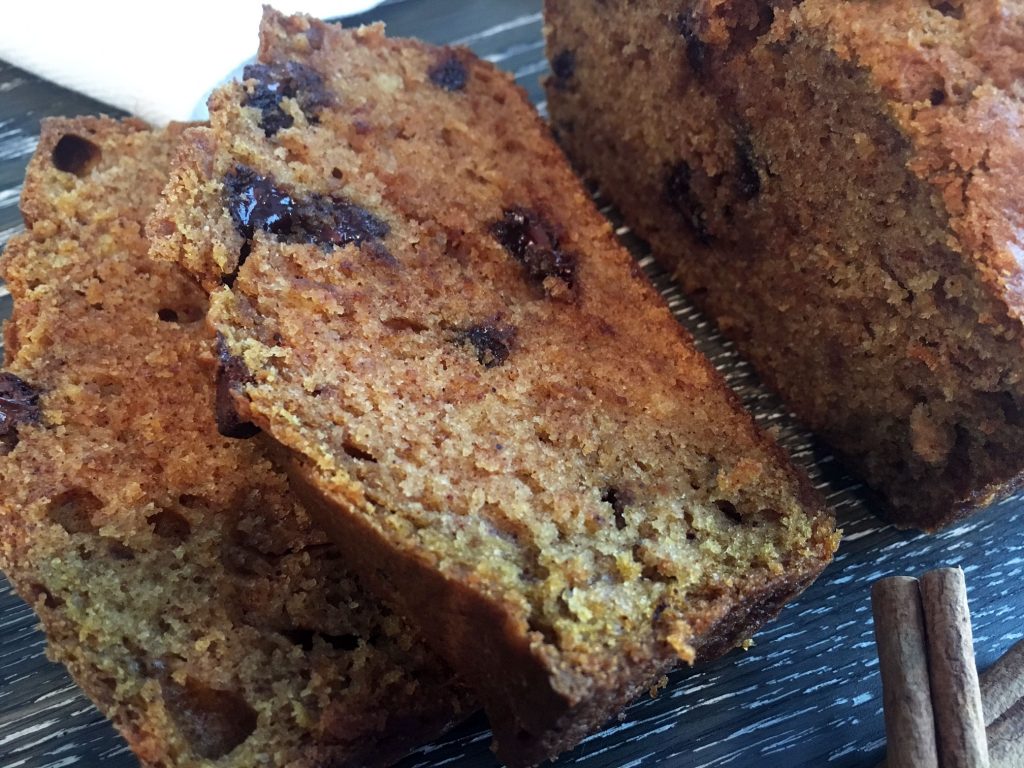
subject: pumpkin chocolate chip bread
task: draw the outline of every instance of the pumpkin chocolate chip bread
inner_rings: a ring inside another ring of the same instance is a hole
[[[547,45],[554,72],[546,87],[553,124],[572,160],[602,189],[654,251],[806,423],[827,439],[886,500],[896,524],[935,530],[1019,486],[1024,476],[1024,338],[1021,260],[1024,151],[1020,52],[1024,42],[1024,4],[1005,0],[802,0],[587,1],[546,0]]]
[[[0,383],[0,565],[42,619],[52,658],[63,662],[104,714],[111,718],[145,766],[278,766],[292,768],[383,765],[463,713],[466,698],[450,686],[450,672],[423,648],[404,623],[363,592],[343,558],[292,499],[285,479],[254,444],[220,437],[214,421],[213,344],[203,324],[207,297],[177,266],[149,260],[142,225],[160,193],[180,129],[152,133],[139,122],[84,118],[46,121],[24,188],[22,206],[28,231],[9,243],[1,268],[15,300],[14,318],[6,325],[6,365]]]
[[[232,433],[260,428],[303,499],[361,573],[401,606],[480,697],[492,720],[499,756],[513,766],[533,763],[574,745],[679,662],[723,654],[775,613],[828,563],[836,543],[833,521],[805,480],[754,424],[670,314],[597,212],[524,95],[506,75],[464,50],[386,38],[380,25],[351,30],[267,12],[258,65],[210,99],[211,128],[190,131],[151,224],[154,254],[184,263],[212,293],[209,320],[221,337],[221,424]]]

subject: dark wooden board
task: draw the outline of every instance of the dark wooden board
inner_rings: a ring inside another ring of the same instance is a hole
[[[875,517],[857,483],[791,418],[776,398],[759,386],[750,368],[680,294],[672,282],[652,264],[643,245],[622,227],[618,230],[670,301],[675,311],[764,426],[773,428],[797,461],[808,469],[835,509],[846,535],[834,565],[797,601],[786,608],[778,620],[756,636],[754,646],[700,669],[677,671],[660,697],[634,703],[623,717],[561,759],[558,765],[590,768],[652,766],[866,767],[875,765],[882,754],[884,732],[869,599],[869,584],[887,574],[914,574],[939,565],[963,565],[967,575],[979,664],[984,668],[1024,633],[1024,502],[1014,497],[938,536],[898,532]],[[44,641],[29,610],[0,578],[0,765],[4,768],[58,768],[71,765],[128,768],[138,765],[115,732],[74,686],[62,668],[44,660]],[[363,21],[385,19],[392,34],[418,36],[433,42],[464,42],[514,75],[544,111],[539,79],[545,71],[538,0],[409,0],[357,17]],[[16,206],[24,167],[35,145],[40,117],[117,111],[59,88],[0,62],[0,248],[21,225]],[[401,764],[403,768],[438,768],[444,765],[493,767],[485,721],[479,715],[443,739],[418,751]],[[0,316],[9,316],[10,298],[2,290]]]

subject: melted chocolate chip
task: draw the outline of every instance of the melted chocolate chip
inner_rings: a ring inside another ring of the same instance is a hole
[[[428,70],[428,77],[433,84],[447,91],[458,91],[464,89],[468,80],[468,72],[465,65],[455,52],[446,52],[442,58]]]
[[[508,358],[510,351],[510,346],[514,339],[516,333],[514,327],[489,323],[472,326],[459,333],[459,341],[468,342],[476,349],[478,362],[486,368],[493,368],[503,364]]]
[[[692,178],[692,171],[686,162],[680,161],[669,169],[665,184],[665,197],[670,207],[680,215],[685,224],[689,227],[698,243],[702,245],[708,245],[712,242],[713,237],[707,228],[706,219],[706,213],[703,205],[695,194],[691,186]]]
[[[737,183],[740,196],[745,200],[751,200],[759,194],[761,189],[761,182],[755,161],[754,151],[749,139],[743,138],[736,142]]]
[[[699,76],[705,75],[707,71],[707,47],[697,34],[695,21],[692,15],[688,14],[680,18],[678,24],[679,32],[684,42],[687,61],[691,69]]]
[[[352,243],[361,244],[365,242],[382,238],[388,234],[389,228],[385,223],[363,208],[343,198],[315,194],[297,203],[293,218],[294,224],[293,231],[285,237],[286,241],[311,243],[329,247],[342,246]]]
[[[553,83],[560,89],[565,89],[569,84],[575,73],[575,55],[573,51],[567,49],[560,52],[551,59],[551,68],[553,75]]]
[[[81,136],[74,134],[66,134],[60,138],[54,147],[51,157],[54,166],[60,171],[72,174],[80,178],[86,176],[101,161],[102,153],[100,147],[93,142]]]
[[[225,176],[225,187],[229,195],[228,205],[232,218],[239,233],[249,241],[257,229],[271,233],[284,235],[291,232],[294,204],[290,194],[279,188],[268,178],[257,174],[253,169],[239,165]]]
[[[621,530],[626,527],[626,522],[624,516],[625,509],[629,506],[634,503],[634,496],[630,491],[615,487],[609,487],[602,495],[601,500],[611,506],[613,510],[616,528]]]
[[[5,452],[13,449],[18,443],[18,425],[39,423],[41,419],[41,412],[38,402],[38,393],[26,382],[19,377],[9,372],[1,372],[0,377],[0,450]]]
[[[524,265],[530,278],[541,283],[548,277],[556,277],[572,288],[575,282],[576,256],[560,249],[557,236],[552,226],[533,210],[519,207],[504,210],[503,218],[492,224],[491,233],[504,248]]]
[[[243,80],[254,81],[251,92],[246,96],[245,105],[261,110],[260,124],[268,138],[293,124],[295,119],[282,109],[281,103],[284,98],[291,98],[297,101],[300,108],[310,123],[318,122],[320,111],[332,102],[321,74],[307,65],[296,61],[288,61],[281,63],[248,65],[243,71]]]
[[[243,439],[252,437],[260,431],[254,424],[241,418],[235,404],[235,395],[243,385],[251,381],[251,376],[243,360],[231,354],[222,336],[218,335],[216,345],[218,360],[216,379],[215,410],[218,430],[222,436]]]
[[[241,252],[237,267],[241,267],[251,248],[251,241],[257,229],[273,234],[282,242],[316,244],[326,249],[353,243],[360,244],[382,238],[388,234],[389,226],[368,211],[346,199],[314,193],[305,198],[298,198],[247,166],[238,165],[225,176],[226,203],[237,230],[246,241]],[[224,281],[230,284],[235,275],[227,275]]]

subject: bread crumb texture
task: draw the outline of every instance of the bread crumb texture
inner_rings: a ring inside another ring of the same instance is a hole
[[[50,657],[65,664],[103,713],[111,718],[145,766],[288,766],[292,768],[378,764],[397,758],[418,737],[428,739],[467,708],[466,696],[451,687],[449,670],[425,650],[406,624],[365,593],[333,546],[292,499],[284,476],[274,469],[256,444],[223,439],[214,425],[213,341],[203,322],[208,303],[204,292],[174,264],[150,261],[142,226],[165,182],[180,127],[154,132],[135,120],[45,120],[38,150],[29,168],[22,199],[27,231],[10,242],[1,267],[15,301],[14,317],[6,325],[6,369],[0,376],[0,486],[0,563],[18,591],[36,610],[48,635]]]
[[[670,665],[734,640],[722,627],[747,635],[827,564],[836,543],[833,521],[803,478],[755,426],[615,239],[520,89],[504,74],[467,51],[387,38],[379,26],[348,30],[271,13],[264,20],[260,64],[212,96],[210,128],[192,130],[152,224],[155,255],[183,263],[212,291],[210,321],[246,372],[233,391],[236,408],[307,468],[318,493],[399,557],[441,573],[448,588],[497,607],[506,636],[517,637],[570,705],[618,708],[622,698],[601,699],[608,690],[646,691]],[[514,696],[498,693],[505,669],[472,679],[492,712]],[[443,610],[440,603],[407,607],[412,614]],[[589,714],[596,726],[615,710]]]

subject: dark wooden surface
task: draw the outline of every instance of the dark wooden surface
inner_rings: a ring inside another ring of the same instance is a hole
[[[985,667],[1024,633],[1024,501],[1010,499],[937,537],[898,532],[875,517],[856,485],[828,453],[791,419],[776,399],[759,387],[750,369],[650,263],[643,246],[620,227],[621,234],[665,292],[677,314],[767,428],[772,426],[798,462],[807,467],[834,507],[846,535],[835,562],[807,592],[755,638],[755,646],[700,669],[679,671],[659,698],[633,704],[621,719],[587,740],[558,764],[592,767],[668,766],[874,766],[882,754],[883,732],[880,692],[868,590],[875,579],[892,574],[914,574],[939,565],[963,565],[967,578],[979,665]],[[78,691],[62,669],[46,661],[33,615],[0,578],[0,766],[33,768],[73,766],[138,766],[115,732]],[[464,42],[514,75],[544,111],[539,78],[545,71],[538,0],[411,0],[379,9],[359,19],[385,19],[393,35],[415,35],[434,42]],[[117,111],[41,81],[0,61],[0,247],[21,227],[16,205],[24,168],[34,148],[41,117]],[[439,742],[423,748],[402,763],[403,768],[435,768],[443,765],[494,766],[484,719],[478,716]],[[9,315],[10,299],[2,290],[0,316]]]

